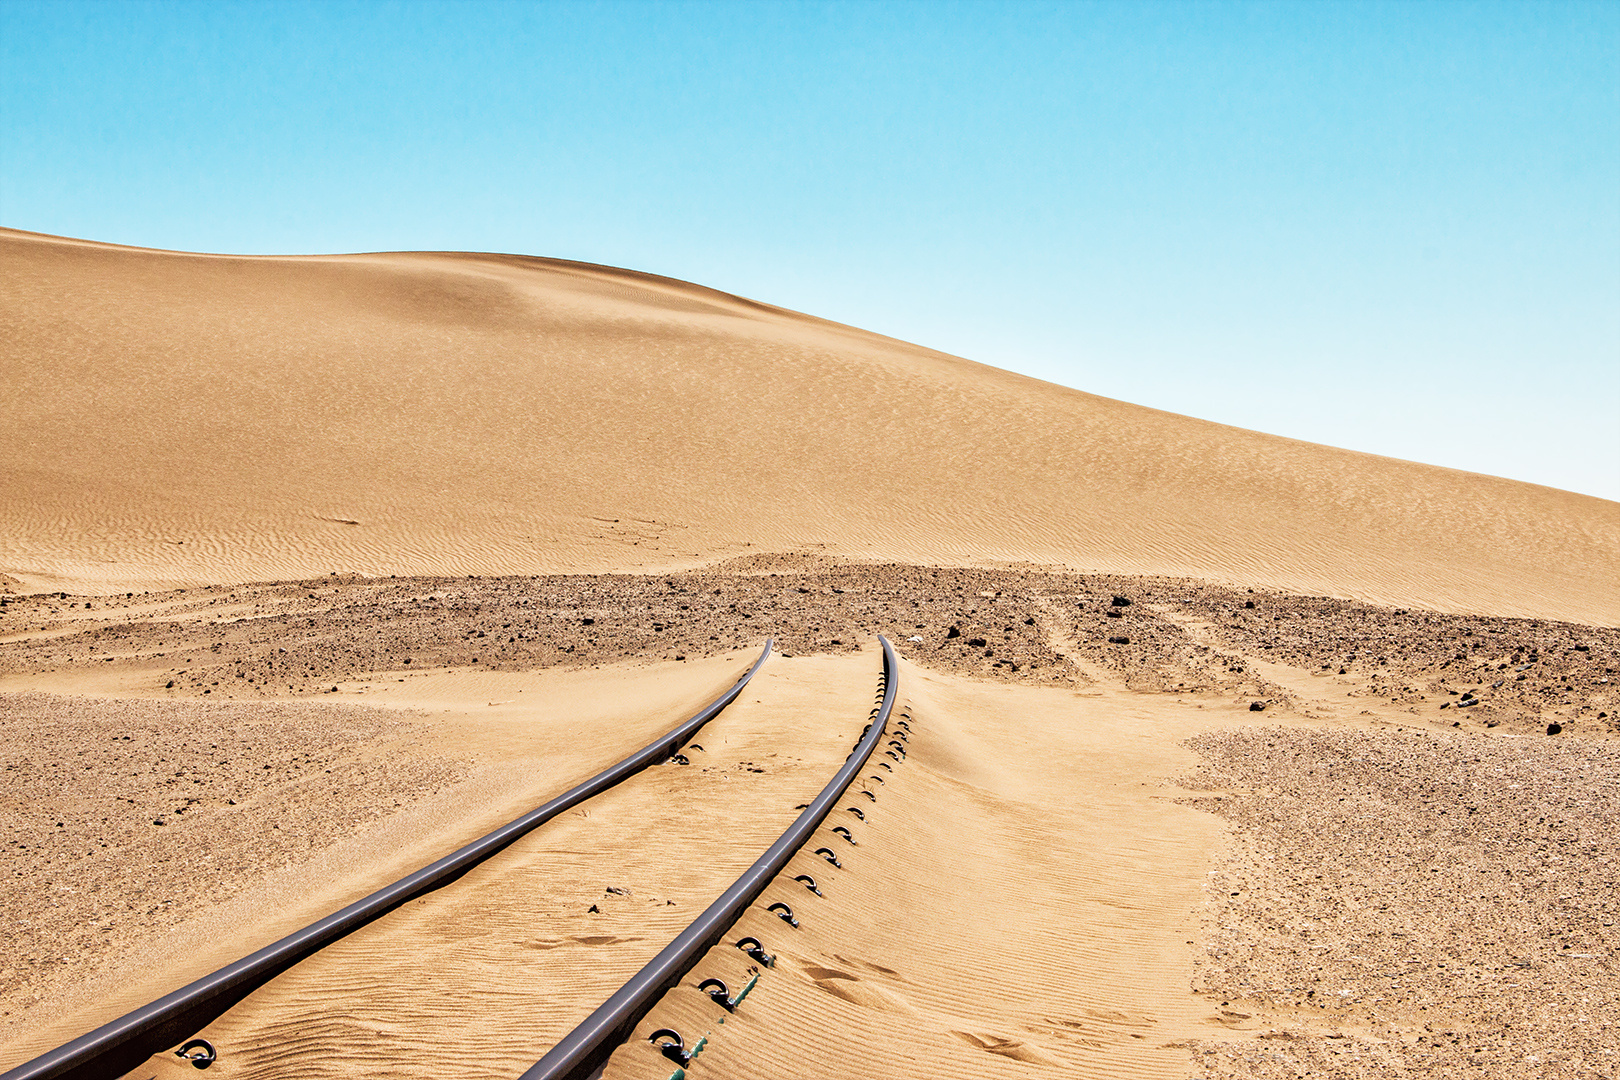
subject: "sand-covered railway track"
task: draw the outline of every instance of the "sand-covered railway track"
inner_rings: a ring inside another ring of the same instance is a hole
[[[575,809],[651,765],[688,762],[683,749],[703,750],[693,742],[699,731],[739,696],[772,652],[769,641],[750,668],[723,693],[696,714],[620,762],[457,851],[276,942],[3,1074],[4,1080],[66,1077],[167,1076],[193,1058],[211,1060],[217,1051],[199,1035],[219,1042],[217,1075],[301,1075],[296,1048],[290,1061],[266,1063],[262,1038],[258,1056],[234,1056],[235,1041],[215,1034],[216,1021],[256,1010],[263,996],[248,998],[315,955],[408,904],[450,884],[543,825],[569,811],[588,816],[590,809]],[[621,989],[524,1074],[530,1077],[572,1077],[599,1074],[600,1066],[662,995],[711,949],[823,824],[829,826],[827,844],[854,843],[849,828],[865,816],[859,806],[841,808],[849,822],[825,820],[856,774],[886,738],[888,757],[902,761],[909,731],[887,732],[887,721],[895,699],[897,660],[890,644],[882,640],[883,666],[867,726],[835,776],[742,876]],[[510,1065],[513,1053],[528,1050],[530,1062],[544,1052],[549,1041],[533,1042],[506,1046],[491,1074],[523,1071]],[[345,989],[357,976],[352,955],[346,962],[352,973],[336,977],[326,1004],[344,1013]],[[743,997],[752,982],[734,980],[737,989],[707,981],[711,996],[723,1005]],[[824,843],[813,858],[830,864],[815,873],[837,872],[838,854]],[[747,955],[732,953],[758,972],[758,959],[767,955],[755,940]],[[801,872],[787,888],[816,890],[815,878]],[[480,899],[476,887],[469,891],[467,919],[476,921]],[[342,1047],[334,1047],[324,1063],[341,1075]],[[384,1064],[363,1054],[351,1067],[364,1071]],[[313,978],[329,977],[332,963],[325,956]],[[441,902],[453,907],[463,890],[449,889]],[[791,916],[791,905],[778,901],[771,910]],[[297,975],[307,983],[312,975],[301,968]],[[585,1009],[574,999],[575,1019]],[[409,1061],[392,1063],[409,1071]],[[676,772],[696,777],[697,769]],[[738,841],[743,852],[753,841]]]
[[[880,637],[884,657],[877,698],[864,730],[843,765],[786,831],[718,898],[693,923],[523,1075],[521,1080],[583,1080],[600,1075],[608,1058],[670,989],[717,947],[747,908],[758,900],[824,824],[879,746],[888,739],[887,755],[903,762],[909,724],[903,720],[891,739],[889,727],[898,688],[898,662],[889,640]],[[736,989],[722,977],[703,978],[697,987],[727,1012],[735,1012],[773,957],[757,937],[743,936],[730,943],[737,951],[729,967],[743,970],[736,976]],[[676,1077],[705,1046],[708,1036],[685,1035],[672,1028],[659,1028],[648,1037],[677,1066]],[[855,844],[850,825],[866,818],[863,805],[849,806],[828,833]],[[777,900],[768,907],[786,926],[797,929],[800,924],[791,904]],[[818,897],[822,892],[811,874],[798,874],[792,882]],[[836,849],[824,846],[815,852],[836,872],[841,866]],[[872,802],[878,797],[869,790],[864,792]],[[881,775],[871,779],[882,785]]]

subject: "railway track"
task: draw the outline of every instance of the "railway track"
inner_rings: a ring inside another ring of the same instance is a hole
[[[756,901],[824,822],[885,736],[898,688],[898,665],[890,642],[880,637],[884,658],[878,699],[865,729],[844,764],[786,831],[693,923],[524,1074],[520,1080],[586,1080],[599,1074],[608,1057],[662,997],[717,945],[746,909]],[[676,1077],[684,1076],[684,1067],[702,1049],[701,1039],[688,1048],[682,1034],[666,1027],[652,1034],[662,1053],[677,1064]],[[710,977],[699,986],[727,1012],[734,1010],[754,984],[749,981],[735,993],[723,979]],[[756,979],[759,964],[769,964],[770,954],[758,938],[748,937],[734,942],[739,954],[753,960]],[[784,924],[796,929],[800,924],[790,904],[777,902],[770,905]],[[820,893],[811,875],[798,875],[794,882]],[[890,750],[898,759],[904,757],[904,741],[895,740]],[[829,865],[838,867],[835,848],[822,848]],[[848,825],[833,825],[846,841],[853,842]],[[853,820],[864,820],[864,810],[852,806]]]
[[[693,717],[618,764],[451,855],[294,934],[54,1050],[1,1074],[0,1080],[35,1080],[118,1076],[185,1041],[176,1053],[202,1068],[212,1059],[213,1047],[194,1036],[246,996],[320,950],[409,901],[448,884],[532,830],[652,764],[672,760],[703,726],[736,698],[771,653],[770,641],[749,670],[727,691]],[[881,742],[897,688],[893,648],[884,639],[882,684],[867,728],[838,773],[786,831],[727,891],[634,977],[528,1071],[524,1080],[597,1076],[603,1063],[661,996],[702,959],[824,821],[857,772]],[[704,985],[718,1003],[733,1006],[748,991],[711,978]],[[693,1052],[664,1032],[665,1056],[676,1060]],[[887,753],[903,756],[904,742],[895,740]],[[824,847],[825,858],[837,867],[836,854]],[[754,941],[752,951],[764,956],[764,948]]]

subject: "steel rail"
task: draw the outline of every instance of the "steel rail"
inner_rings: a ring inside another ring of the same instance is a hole
[[[755,662],[732,687],[694,716],[625,759],[500,828],[376,892],[194,982],[6,1072],[0,1080],[99,1080],[124,1074],[152,1055],[194,1034],[261,985],[327,945],[409,901],[449,883],[547,821],[655,763],[668,758],[709,721],[734,700],[769,656],[775,639],[768,639]]]
[[[883,698],[867,729],[843,765],[817,797],[751,867],[660,953],[522,1075],[521,1080],[590,1080],[667,989],[674,987],[709,949],[715,945],[814,833],[881,741],[897,694],[898,666],[890,641],[880,635],[883,652]]]

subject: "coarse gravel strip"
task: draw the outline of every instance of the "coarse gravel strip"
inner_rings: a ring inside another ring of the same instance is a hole
[[[1349,600],[1228,587],[1185,579],[1063,573],[1040,568],[979,569],[850,563],[811,557],[761,555],[700,571],[653,575],[379,579],[353,576],[84,599],[58,593],[0,597],[0,676],[64,672],[144,673],[147,691],[180,697],[263,699],[337,692],[347,680],[440,667],[509,671],[702,656],[749,647],[771,633],[785,655],[850,652],[882,630],[905,659],[939,670],[999,680],[1065,685],[1088,682],[1088,667],[1133,690],[1181,693],[1215,692],[1287,706],[1291,695],[1257,670],[1255,661],[1291,665],[1303,672],[1348,675],[1363,682],[1350,699],[1429,725],[1526,733],[1556,722],[1571,733],[1620,732],[1620,629],[1543,620],[1494,618],[1380,607]]]
[[[1611,740],[1267,727],[1206,734],[1188,742],[1207,762],[1186,786],[1211,793],[1187,801],[1224,817],[1234,827],[1233,847],[1209,880],[1210,901],[1195,989],[1222,999],[1224,1014],[1259,1037],[1198,1045],[1196,1058],[1208,1080],[1332,1077],[1608,1078],[1620,1077],[1620,829],[1620,745]]]

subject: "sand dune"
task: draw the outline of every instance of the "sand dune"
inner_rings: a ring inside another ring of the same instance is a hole
[[[317,257],[220,257],[130,249],[5,230],[0,343],[0,571],[26,587],[111,592],[144,585],[300,578],[335,570],[373,574],[650,570],[696,565],[751,551],[808,551],[926,563],[1028,561],[1080,569],[1188,575],[1442,609],[1620,621],[1620,504],[1565,492],[1282,439],[1108,400],[681,282],[596,266],[506,255],[410,253]]]

